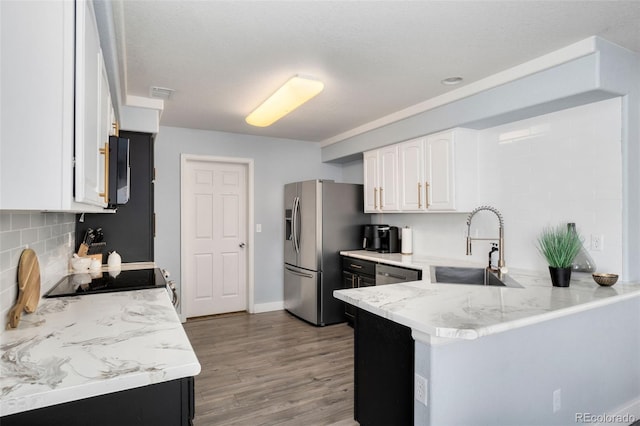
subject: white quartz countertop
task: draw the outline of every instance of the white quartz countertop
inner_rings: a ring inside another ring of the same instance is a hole
[[[18,328],[4,331],[0,336],[0,417],[29,410],[171,380],[197,375],[201,367],[165,288],[150,289],[47,299],[42,299],[35,314],[23,314]]]
[[[344,251],[342,255],[383,263],[423,270],[423,280],[409,283],[385,285],[333,291],[335,297],[352,305],[411,328],[415,338],[431,342],[440,338],[473,339],[564,316],[640,296],[640,284],[619,282],[611,287],[602,287],[595,283],[589,274],[573,273],[569,288],[552,287],[548,271],[533,272],[521,271],[510,271],[509,275],[519,283],[523,288],[434,283],[430,282],[429,265],[480,266],[457,260],[410,256],[362,251]]]

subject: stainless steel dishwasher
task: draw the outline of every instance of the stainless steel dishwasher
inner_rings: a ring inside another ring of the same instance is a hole
[[[381,264],[376,264],[375,284],[378,285],[390,284],[414,281],[420,280],[422,271],[418,270]]]

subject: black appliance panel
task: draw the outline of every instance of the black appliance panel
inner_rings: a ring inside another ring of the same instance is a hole
[[[166,287],[166,281],[160,269],[156,268],[153,269],[146,269],[130,270],[120,271],[117,275],[115,271],[105,272],[99,272],[97,276],[93,276],[88,273],[71,274],[64,277],[48,292],[43,297],[51,298],[56,297],[85,295],[102,293]]]

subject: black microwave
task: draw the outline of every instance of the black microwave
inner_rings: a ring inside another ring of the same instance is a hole
[[[129,139],[116,136],[109,136],[109,196],[108,207],[113,208],[128,203],[130,196],[130,160]]]

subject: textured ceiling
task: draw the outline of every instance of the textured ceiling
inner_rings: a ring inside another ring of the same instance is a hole
[[[124,33],[117,34],[124,48],[127,95],[149,97],[151,85],[172,88],[176,91],[166,103],[160,125],[214,130],[313,141],[322,141],[453,89],[440,83],[445,77],[462,76],[467,84],[553,51],[593,35],[597,35],[640,53],[640,1],[286,1],[153,1],[125,0],[121,2]],[[325,91],[269,128],[256,128],[245,123],[243,118],[293,74],[307,74],[322,79]]]

